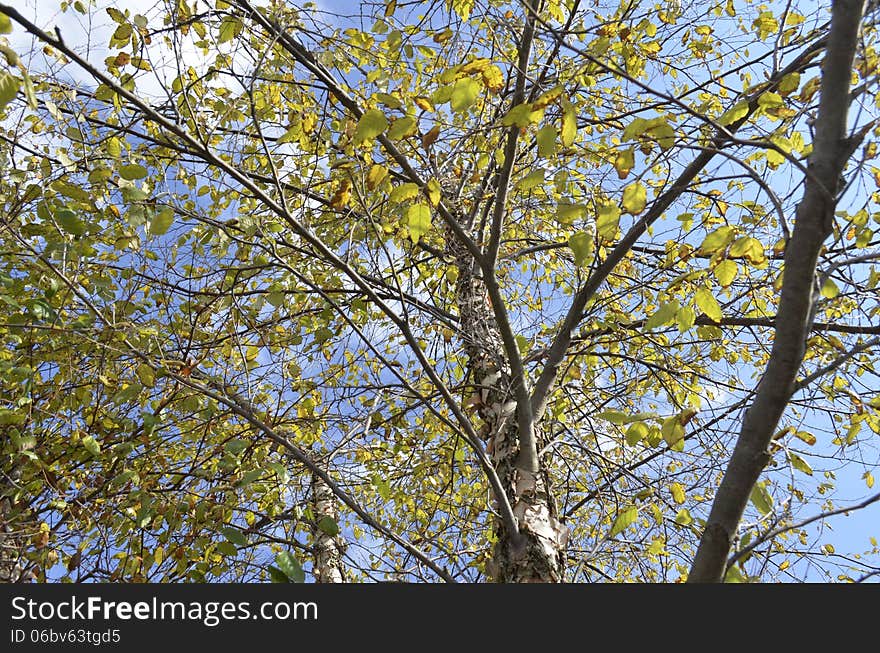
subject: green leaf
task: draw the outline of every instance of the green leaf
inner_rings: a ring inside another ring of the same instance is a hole
[[[552,125],[545,125],[536,133],[536,140],[538,151],[538,156],[542,158],[548,158],[555,154],[556,147],[557,129]]]
[[[5,108],[16,96],[20,87],[21,83],[20,79],[8,73],[4,72],[0,77],[0,112],[2,112]]]
[[[287,551],[281,551],[276,555],[275,560],[277,566],[291,582],[302,583],[305,579],[305,573],[297,560]]]
[[[466,77],[455,82],[450,99],[450,105],[453,111],[458,112],[464,112],[474,104],[482,87],[474,78]]]
[[[645,186],[638,182],[629,185],[624,189],[622,201],[622,206],[625,211],[635,216],[645,210],[647,202],[647,195]]]
[[[616,517],[609,533],[608,537],[612,538],[623,531],[637,520],[638,516],[638,508],[635,506],[628,506],[619,512]]]
[[[277,567],[273,566],[268,567],[271,583],[287,583],[291,582],[287,575],[283,571]]]
[[[411,239],[416,242],[431,229],[431,212],[429,206],[419,203],[409,207],[406,216]]]
[[[708,234],[698,249],[699,253],[706,255],[710,255],[723,248],[731,241],[734,235],[732,227],[725,225]]]
[[[683,333],[687,331],[695,324],[696,314],[694,310],[689,306],[682,306],[676,314],[676,322],[680,333]]]
[[[216,544],[216,550],[222,554],[228,557],[236,556],[238,554],[238,550],[236,546],[230,542],[226,541],[221,541]]]
[[[3,13],[0,13],[0,34],[8,34],[12,32],[12,26],[11,19]]]
[[[227,442],[224,446],[224,450],[234,455],[238,455],[248,448],[250,443],[246,440],[240,439],[235,439]]]
[[[570,225],[577,219],[586,213],[586,206],[582,204],[559,203],[557,207],[557,212],[556,217],[559,222],[565,225]]]
[[[561,105],[563,110],[562,114],[560,138],[561,142],[564,147],[569,147],[574,143],[577,133],[577,115],[574,106],[568,101],[563,99]]]
[[[531,172],[523,178],[518,181],[516,185],[519,190],[527,191],[540,185],[543,184],[544,180],[545,171],[542,167]]]
[[[728,126],[740,120],[748,114],[749,106],[747,101],[740,101],[721,115],[716,122],[723,126]]]
[[[221,531],[228,541],[237,546],[244,546],[248,544],[248,540],[245,534],[239,529],[232,527],[223,527]]]
[[[673,128],[666,120],[658,119],[662,121],[652,126],[648,131],[648,132],[658,143],[662,151],[666,152],[674,145],[675,135]]]
[[[538,122],[543,116],[543,110],[534,110],[531,104],[525,103],[513,107],[502,119],[501,124],[508,127],[514,125],[521,128],[527,127],[531,124]]]
[[[685,507],[679,510],[674,519],[674,523],[684,526],[690,525],[693,521],[693,518],[689,512]]]
[[[587,232],[579,231],[572,235],[569,239],[568,243],[574,255],[575,263],[578,267],[587,267],[593,258],[594,242],[592,235]]]
[[[619,225],[620,209],[617,204],[611,203],[604,203],[598,207],[597,220],[596,226],[598,236],[603,240],[608,241],[612,241],[616,239]]]
[[[140,179],[146,177],[148,173],[146,168],[137,164],[129,164],[129,165],[120,166],[119,173],[122,178],[126,180],[131,180]]]
[[[340,531],[338,524],[331,516],[324,516],[316,523],[319,530],[331,537],[338,535]]]
[[[716,322],[720,322],[723,316],[721,308],[714,296],[709,289],[701,288],[695,292],[695,301],[699,309],[711,319]]]
[[[393,95],[385,93],[376,93],[375,97],[378,101],[392,109],[400,109],[404,106],[400,99]]]
[[[396,119],[391,125],[387,134],[388,138],[392,140],[399,140],[416,133],[417,129],[416,119],[409,116],[405,116]]]
[[[242,30],[243,26],[240,20],[236,16],[227,15],[221,23],[218,36],[218,43],[224,43],[230,41],[238,35]]]
[[[756,483],[750,494],[750,499],[753,504],[764,516],[772,511],[773,499],[767,491],[763,483]]]
[[[724,579],[725,583],[735,584],[739,584],[746,583],[747,579],[743,575],[741,571],[737,565],[732,565],[726,572]]]
[[[419,187],[417,184],[410,182],[406,182],[393,188],[389,196],[389,201],[402,202],[414,198],[419,195]]]
[[[46,322],[52,322],[56,320],[58,316],[50,304],[45,299],[40,298],[29,301],[28,304],[29,312],[38,320]]]
[[[650,126],[650,122],[643,118],[635,118],[624,130],[622,136],[622,142],[631,142],[643,134]]]
[[[648,436],[650,429],[648,425],[643,422],[638,422],[630,425],[625,434],[625,440],[628,445],[634,446],[640,442]]]
[[[595,415],[596,418],[605,420],[613,424],[620,425],[630,422],[628,414],[620,411],[608,410],[599,413]]]
[[[383,112],[377,109],[366,110],[358,122],[354,136],[355,143],[360,144],[381,134],[388,126],[388,121]]]
[[[726,287],[730,285],[736,277],[738,272],[738,266],[733,260],[726,259],[721,262],[713,269],[713,273],[721,286]]]
[[[89,435],[82,438],[81,442],[85,449],[93,456],[97,457],[100,453],[100,445],[93,436]]]
[[[662,436],[667,445],[671,446],[675,445],[684,439],[685,434],[684,427],[681,423],[679,415],[674,415],[664,420],[661,429]]]
[[[172,207],[167,207],[154,215],[150,223],[149,230],[150,234],[155,235],[162,235],[167,232],[174,220],[175,213]]]
[[[141,363],[136,370],[137,377],[144,386],[151,387],[155,384],[155,372],[152,367],[151,367],[145,363]]]
[[[79,218],[74,211],[63,207],[55,212],[55,217],[62,229],[71,234],[77,236],[83,236],[86,232],[86,226]]]
[[[813,475],[813,471],[810,465],[803,458],[796,454],[792,452],[788,452],[788,457],[794,468],[806,474],[811,476]]]
[[[250,470],[242,475],[241,479],[236,482],[235,485],[237,487],[243,487],[248,485],[263,476],[265,472],[262,470],[257,469],[255,470]]]
[[[660,306],[645,323],[645,328],[649,330],[669,324],[675,319],[680,307],[679,301],[673,300]]]
[[[792,72],[784,76],[778,85],[777,89],[781,95],[787,95],[797,90],[800,85],[800,73],[796,72]]]

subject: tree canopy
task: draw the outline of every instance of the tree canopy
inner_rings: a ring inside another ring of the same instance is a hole
[[[5,580],[162,582],[293,581],[863,581],[880,576],[874,477],[880,457],[880,323],[877,5],[846,0],[819,7],[793,2],[654,3],[631,0],[458,0],[294,3],[283,0],[163,0],[150,7],[121,0],[25,1],[0,10],[0,434],[0,573]],[[857,521],[848,537],[834,530]]]

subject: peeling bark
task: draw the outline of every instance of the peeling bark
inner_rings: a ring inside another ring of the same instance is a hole
[[[312,509],[314,513],[313,540],[314,562],[314,575],[316,583],[346,583],[345,566],[343,560],[345,541],[338,533],[332,535],[332,529],[337,527],[338,519],[337,500],[332,490],[323,479],[313,474],[312,479]]]
[[[520,441],[516,402],[513,395],[511,370],[505,355],[503,343],[486,289],[472,253],[447,230],[446,253],[454,259],[459,274],[456,286],[456,301],[460,319],[460,333],[468,361],[468,370],[471,381],[466,391],[465,406],[474,408],[483,422],[480,434],[512,508],[520,532],[514,535],[499,518],[495,526],[497,540],[491,561],[487,567],[488,574],[497,582],[558,582],[562,580],[568,530],[558,519],[549,479],[542,465],[536,473],[517,465]],[[531,427],[538,432],[536,423]]]
[[[820,102],[813,151],[810,157],[803,199],[798,206],[794,228],[785,252],[783,282],[775,327],[775,338],[767,367],[756,389],[753,402],[746,412],[733,454],[715,499],[688,578],[688,582],[719,582],[723,580],[731,544],[752,490],[769,458],[767,448],[795,388],[796,375],[802,363],[814,313],[817,261],[821,246],[832,231],[836,199],[844,166],[857,145],[845,138],[851,74],[863,9],[863,0],[835,0],[832,5],[832,19],[822,77]]]

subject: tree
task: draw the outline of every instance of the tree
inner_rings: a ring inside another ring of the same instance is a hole
[[[0,78],[3,174],[2,332],[4,462],[2,566],[39,579],[178,580],[492,580],[500,581],[868,579],[878,570],[878,547],[841,552],[814,527],[871,504],[880,415],[874,362],[878,346],[876,142],[876,6],[845,0],[806,16],[793,4],[722,3],[706,8],[568,1],[363,3],[355,16],[281,2],[161,2],[151,9],[63,2],[61,15],[86,16],[101,47],[89,51],[24,9],[0,5],[6,67]]]

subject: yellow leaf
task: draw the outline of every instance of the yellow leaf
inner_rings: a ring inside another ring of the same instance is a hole
[[[411,239],[416,242],[431,229],[431,212],[429,207],[423,203],[418,203],[409,208],[406,215]]]
[[[543,116],[545,112],[541,109],[535,110],[530,103],[524,103],[513,107],[502,119],[501,124],[508,127],[514,125],[521,128],[527,127],[531,124],[538,122]]]
[[[724,225],[707,235],[699,248],[699,254],[712,254],[728,245],[733,236],[733,230],[730,226]]]
[[[597,216],[597,232],[600,238],[607,241],[612,241],[616,238],[619,224],[620,210],[616,204],[610,203],[599,205]]]
[[[463,65],[459,71],[463,74],[469,74],[477,72],[481,72],[487,68],[491,63],[489,59],[485,58],[477,58]]]
[[[542,184],[544,180],[545,171],[542,167],[533,171],[517,182],[516,187],[523,191],[528,191]]]
[[[828,299],[832,299],[838,296],[840,292],[838,287],[832,279],[828,278],[824,282],[820,292],[822,296]]]
[[[624,189],[622,202],[622,206],[625,211],[633,215],[637,215],[645,209],[647,201],[646,188],[639,181],[629,185]]]
[[[628,506],[618,513],[614,521],[608,536],[610,538],[614,537],[636,521],[638,514],[638,508],[635,506]]]
[[[713,273],[721,286],[724,287],[728,287],[736,277],[738,272],[738,266],[734,261],[727,259],[722,261],[713,269]]]
[[[450,106],[454,112],[464,112],[476,102],[481,86],[477,81],[468,77],[457,80],[451,93]]]
[[[367,186],[369,190],[375,190],[387,177],[389,173],[387,169],[383,166],[375,163],[370,169],[367,176]]]
[[[679,505],[684,503],[686,497],[684,489],[682,485],[676,482],[670,486],[671,493],[674,500]]]
[[[723,126],[728,126],[740,120],[748,114],[748,102],[744,101],[740,101],[721,115],[717,120],[718,123]]]
[[[817,440],[813,434],[803,431],[795,431],[794,436],[811,446],[815,444]]]
[[[434,112],[434,107],[428,98],[422,96],[414,97],[414,103],[420,108],[426,111]]]
[[[491,91],[496,92],[500,90],[504,87],[504,79],[502,71],[496,65],[492,65],[481,71],[482,83]]]
[[[682,306],[676,314],[676,321],[680,333],[683,333],[690,329],[695,323],[696,315],[695,311],[689,306]]]
[[[661,427],[661,433],[663,438],[667,445],[671,446],[683,440],[685,435],[684,426],[680,423],[679,416],[675,415],[664,420]]]
[[[414,134],[417,132],[417,122],[414,117],[404,116],[394,120],[388,130],[387,135],[390,140],[398,140]]]
[[[784,76],[778,85],[777,89],[781,95],[787,95],[797,90],[800,84],[800,74],[795,71]]]
[[[579,267],[585,267],[591,262],[594,248],[594,241],[593,237],[590,233],[583,231],[578,231],[569,238],[569,246],[574,254],[575,264]]]
[[[536,141],[538,148],[538,156],[544,158],[550,157],[555,153],[557,132],[556,128],[551,125],[545,125],[536,133]]]
[[[629,148],[617,152],[614,161],[614,166],[620,179],[624,179],[627,177],[634,166],[634,153],[633,148]]]
[[[377,109],[371,109],[364,112],[358,122],[354,137],[355,143],[362,143],[379,135],[388,127],[388,121],[383,112]]]
[[[695,292],[695,301],[697,306],[711,319],[716,322],[720,322],[723,316],[721,308],[714,296],[708,289],[700,288]]]
[[[577,133],[577,119],[574,107],[571,103],[563,99],[562,105],[561,138],[561,142],[564,147],[569,147],[574,143]]]
[[[439,183],[436,179],[432,178],[426,183],[424,191],[425,195],[427,196],[431,206],[437,206],[441,198],[441,191]]]
[[[419,188],[417,184],[409,182],[406,182],[395,187],[391,192],[389,196],[389,200],[397,202],[402,202],[406,200],[411,199],[417,196],[419,192]]]
[[[760,513],[766,515],[772,511],[773,501],[772,497],[766,489],[763,483],[756,483],[750,495],[750,499],[753,504],[758,509]]]
[[[333,196],[330,201],[330,205],[332,208],[339,209],[343,208],[348,205],[351,195],[351,180],[345,179],[340,182],[339,187]]]

